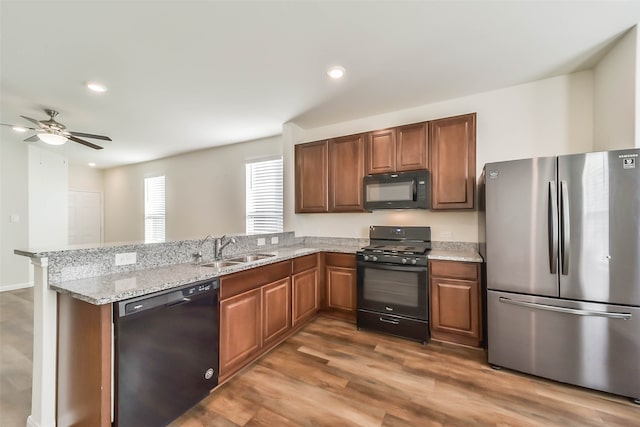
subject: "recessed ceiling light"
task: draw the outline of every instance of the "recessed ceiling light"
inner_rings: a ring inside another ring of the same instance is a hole
[[[90,82],[86,84],[86,85],[88,89],[94,92],[101,93],[103,93],[107,91],[107,90],[106,86],[96,82]]]
[[[92,162],[88,163],[88,166],[93,167],[97,166],[96,165],[96,163]]]
[[[14,131],[19,132],[26,132],[27,130],[27,129],[23,127],[16,126],[12,128]]]
[[[345,73],[345,69],[343,67],[339,66],[333,66],[327,71],[327,75],[333,79],[339,79],[343,77]]]

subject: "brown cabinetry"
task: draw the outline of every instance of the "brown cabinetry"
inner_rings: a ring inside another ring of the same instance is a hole
[[[428,168],[427,123],[418,123],[394,128],[375,131],[368,134],[365,156],[365,170],[366,174],[384,173],[424,169]]]
[[[325,256],[326,309],[329,313],[346,320],[355,321],[356,309],[356,264],[355,255],[348,254],[328,253]]]
[[[256,268],[221,277],[220,299],[220,346],[219,350],[220,370],[220,382],[224,381],[233,373],[250,362],[284,337],[291,328],[290,305],[290,283],[291,261],[286,261]]]
[[[432,197],[431,210],[457,209],[474,209],[476,163],[475,123],[476,114],[465,115],[437,120],[430,122],[430,169],[432,177]]]
[[[319,308],[318,268],[318,255],[314,254],[294,259],[293,264],[292,287],[292,325],[296,326],[305,321],[313,317],[317,312]]]
[[[364,135],[352,135],[329,140],[295,145],[295,165],[296,213],[343,212],[364,212],[362,180],[364,176]]]
[[[481,292],[479,280],[480,264],[475,263],[448,261],[439,261],[433,260],[429,262],[430,270],[431,326],[431,334],[433,338],[472,346],[480,346],[482,340],[481,317]]]

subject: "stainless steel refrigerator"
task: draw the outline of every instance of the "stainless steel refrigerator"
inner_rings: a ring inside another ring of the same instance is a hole
[[[629,397],[640,403],[640,321],[640,149],[625,150],[520,160],[486,164],[480,180],[480,248],[486,263],[486,294],[488,360],[490,364],[560,381]]]

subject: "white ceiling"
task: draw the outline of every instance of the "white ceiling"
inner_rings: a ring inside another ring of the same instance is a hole
[[[284,122],[293,121],[303,127],[314,127],[519,84],[591,67],[619,35],[640,21],[640,1],[316,1],[70,1],[0,1],[1,123],[29,125],[20,115],[45,120],[44,107],[59,110],[58,120],[74,131],[109,135],[114,141],[104,143],[105,150],[96,151],[71,142],[57,148],[75,162],[96,162],[100,168],[145,161],[183,152],[280,134]],[[329,81],[325,70],[336,63],[347,69],[344,81]],[[83,84],[91,79],[103,82],[110,89],[103,95],[88,92]],[[2,126],[1,137],[21,142],[26,137]]]

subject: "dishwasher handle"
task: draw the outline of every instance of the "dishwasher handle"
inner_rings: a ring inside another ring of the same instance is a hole
[[[132,315],[159,307],[164,307],[168,308],[189,302],[194,298],[219,290],[219,279],[214,279],[190,284],[178,289],[174,289],[166,291],[122,301],[118,303],[118,317],[124,317]]]

